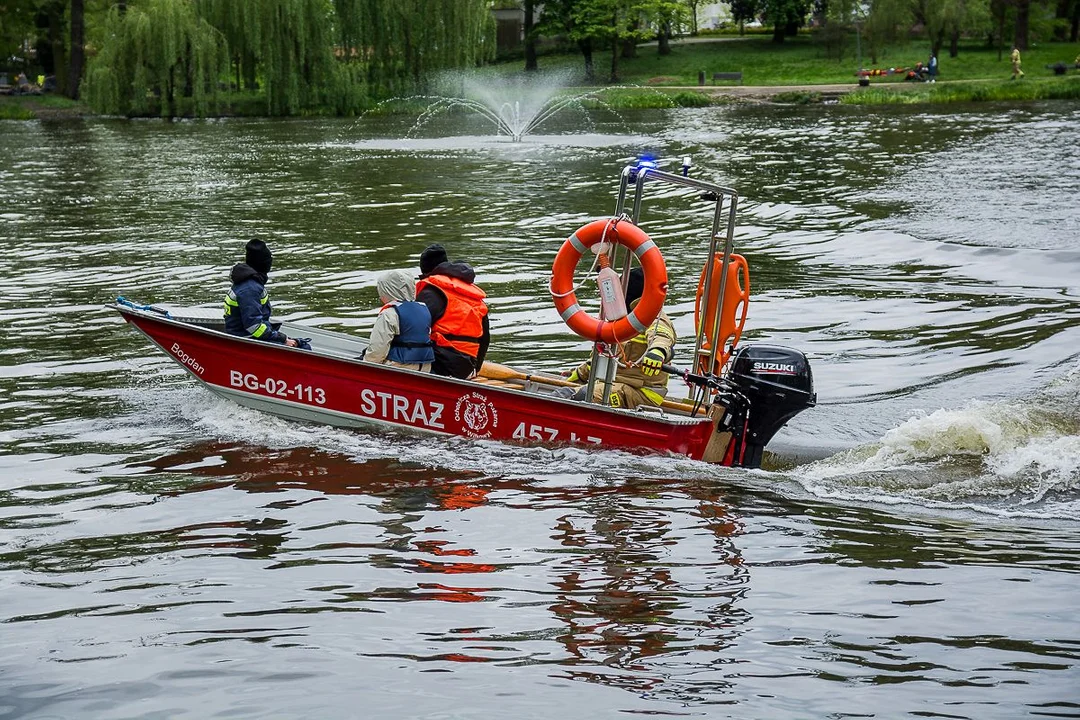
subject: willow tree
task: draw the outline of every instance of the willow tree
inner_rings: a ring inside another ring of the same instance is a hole
[[[225,35],[228,42],[230,58],[238,87],[242,84],[249,89],[261,89],[264,93],[268,113],[275,115],[293,114],[332,101],[338,89],[338,79],[332,53],[333,23],[333,6],[330,0],[201,0],[201,14]]]
[[[78,99],[80,94],[80,87],[85,65],[85,0],[71,0],[69,11],[70,39],[70,62],[68,76],[67,96],[73,99]]]
[[[449,69],[473,66],[494,56],[494,22],[486,0],[334,0],[339,47],[337,54],[346,61],[362,67],[368,85],[375,94],[383,96],[410,90],[423,85],[429,73]]]
[[[938,55],[946,40],[950,41],[950,58],[958,55],[959,36],[964,33],[990,25],[990,13],[989,0],[909,0],[911,13],[915,22],[922,25],[931,43],[931,54]]]
[[[218,78],[225,67],[226,45],[223,35],[198,16],[193,0],[143,0],[129,3],[124,11],[115,6],[110,9],[93,42],[100,49],[88,64],[84,87],[84,97],[94,109],[102,113],[136,115],[157,112],[163,116],[177,116],[179,97],[190,97],[193,113],[204,116],[216,100]]]

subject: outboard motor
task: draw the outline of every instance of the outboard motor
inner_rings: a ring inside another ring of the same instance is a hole
[[[816,404],[812,373],[806,356],[800,351],[785,347],[766,345],[746,345],[737,349],[725,380],[746,400],[746,406],[734,430],[736,445],[732,458],[732,465],[754,468],[760,467],[763,450],[778,430],[790,419],[803,410]]]

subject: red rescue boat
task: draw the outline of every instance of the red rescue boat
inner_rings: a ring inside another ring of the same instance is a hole
[[[353,427],[378,425],[423,432],[511,442],[578,445],[652,453],[670,453],[721,464],[759,467],[765,445],[788,419],[816,402],[809,363],[800,351],[773,346],[751,345],[735,348],[728,330],[739,312],[744,320],[749,284],[739,292],[725,292],[731,264],[736,193],[728,189],[641,165],[623,170],[614,224],[633,229],[631,243],[620,244],[617,231],[601,238],[602,252],[625,250],[623,284],[635,259],[648,252],[645,282],[658,313],[668,278],[636,224],[646,180],[667,182],[699,190],[716,205],[708,254],[699,289],[699,309],[713,327],[699,327],[695,347],[695,373],[665,365],[665,370],[685,378],[692,391],[686,400],[665,400],[660,407],[619,408],[559,397],[558,388],[577,385],[557,376],[487,363],[475,379],[461,380],[361,361],[360,356],[367,344],[363,338],[289,322],[280,328],[290,337],[311,337],[311,351],[226,334],[220,314],[206,309],[187,310],[138,305],[119,297],[114,309],[209,390],[238,404],[298,421]],[[611,383],[616,367],[601,340],[593,350],[593,372],[585,397],[592,397],[593,383]],[[552,287],[565,317],[583,313],[572,293],[556,293],[559,277],[554,277]],[[655,317],[635,317],[633,312],[609,324],[648,324]],[[629,186],[635,189],[633,217],[622,213]],[[577,323],[598,340],[603,316],[597,322]],[[579,256],[586,248],[573,236],[567,242]],[[702,370],[719,367],[730,352],[732,358],[717,375]],[[726,232],[719,231],[726,214]]]

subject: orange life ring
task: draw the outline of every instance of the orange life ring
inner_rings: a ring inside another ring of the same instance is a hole
[[[660,313],[665,299],[668,285],[666,266],[660,250],[644,231],[627,220],[618,220],[609,218],[593,221],[581,227],[564,242],[558,252],[553,265],[550,289],[556,307],[565,323],[578,335],[595,342],[621,343],[645,332]],[[636,256],[644,272],[644,289],[640,300],[626,317],[612,321],[602,321],[588,314],[578,303],[574,289],[574,271],[585,251],[602,240],[625,246]]]
[[[697,332],[705,331],[701,347],[702,351],[708,351],[715,346],[720,348],[714,368],[710,370],[704,353],[697,361],[697,372],[719,374],[730,355],[727,346],[729,339],[733,350],[739,339],[746,321],[750,291],[748,263],[742,255],[731,254],[718,334],[716,338],[710,336],[715,319],[720,290],[723,255],[717,252],[712,259],[713,279],[708,298],[703,298],[708,261],[702,271],[698,285],[694,319]],[[703,303],[705,308],[703,323],[701,319]]]

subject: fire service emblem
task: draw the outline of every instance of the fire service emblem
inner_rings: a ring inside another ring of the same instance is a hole
[[[473,438],[487,438],[491,436],[493,430],[498,426],[498,414],[494,404],[487,399],[485,395],[475,392],[460,397],[455,406],[455,420],[461,423],[464,434]]]

